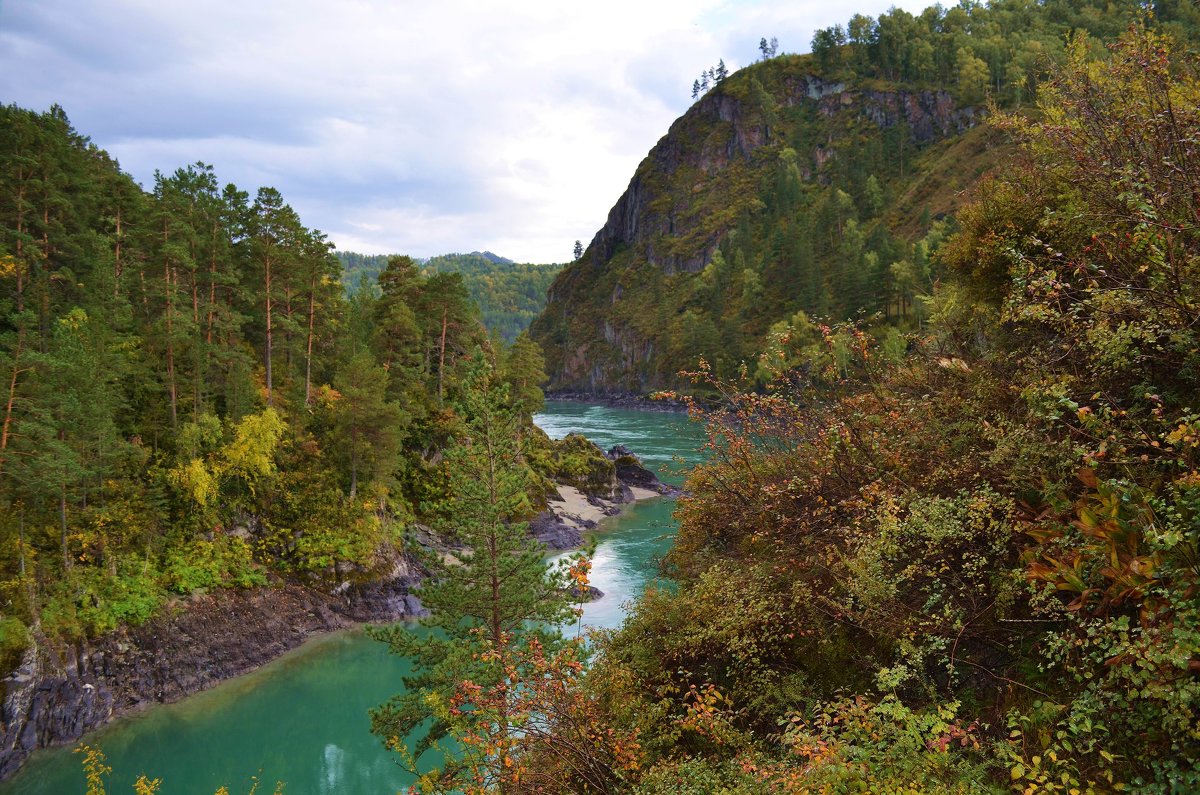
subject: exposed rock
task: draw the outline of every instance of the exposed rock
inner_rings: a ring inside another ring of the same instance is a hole
[[[569,593],[572,600],[578,602],[594,602],[604,597],[604,592],[595,586],[587,585],[582,587],[575,585],[569,589]]]
[[[678,488],[664,483],[652,472],[644,466],[640,460],[627,448],[623,445],[616,445],[607,452],[606,456],[613,461],[617,478],[625,488],[630,490],[632,500],[632,487],[649,490],[664,495],[676,495],[680,492]]]
[[[545,545],[548,549],[557,550],[571,549],[580,546],[583,542],[582,530],[579,526],[565,522],[551,510],[547,509],[539,514],[529,523],[529,532],[536,540]]]
[[[602,398],[682,385],[673,355],[666,353],[682,331],[660,323],[649,323],[638,309],[624,310],[625,305],[643,306],[638,298],[663,292],[687,293],[689,280],[671,277],[702,272],[740,219],[758,214],[763,200],[749,185],[767,180],[781,153],[790,147],[801,180],[828,185],[838,167],[834,162],[863,127],[900,132],[914,152],[956,136],[979,124],[984,112],[980,107],[959,106],[951,93],[943,90],[917,90],[900,85],[828,80],[812,73],[812,65],[798,58],[777,57],[738,71],[696,101],[645,156],[580,259],[566,266],[549,289],[547,306],[529,330],[542,347],[553,389]],[[945,195],[957,195],[977,178],[973,169],[945,179]],[[777,318],[756,318],[764,329]],[[804,125],[805,135],[793,134]]]
[[[747,100],[723,91],[712,91],[695,103],[651,150],[588,247],[587,260],[594,266],[599,266],[627,247],[643,252],[648,262],[670,272],[698,272],[709,262],[718,242],[715,238],[702,254],[662,254],[651,243],[660,235],[679,235],[687,231],[677,227],[669,205],[645,186],[651,174],[671,174],[691,164],[708,176],[724,170],[736,159],[744,159],[770,141],[769,131],[746,109]],[[948,91],[860,90],[813,75],[788,77],[775,99],[783,108],[813,102],[819,115],[827,117],[853,109],[878,126],[887,129],[904,122],[914,143],[923,144],[965,131],[980,121],[982,111],[973,107],[958,107]],[[708,130],[725,130],[724,135],[686,137],[681,132],[699,125]],[[820,161],[823,146],[818,143],[810,156]]]
[[[391,574],[377,581],[325,590],[292,583],[246,591],[223,590],[179,600],[159,616],[138,627],[120,629],[83,646],[60,648],[41,638],[17,670],[5,680],[5,699],[0,713],[3,723],[0,744],[0,781],[16,772],[33,749],[74,742],[87,732],[151,704],[173,702],[261,666],[315,634],[346,628],[364,621],[389,621],[422,615],[425,610],[409,591],[412,582],[408,564],[398,563]]]
[[[34,749],[74,742],[86,733],[152,704],[173,702],[261,666],[316,634],[342,629],[361,623],[420,617],[428,612],[409,590],[420,578],[419,566],[400,554],[382,562],[384,576],[359,582],[347,580],[330,589],[289,583],[246,591],[222,590],[179,599],[159,616],[138,627],[121,629],[84,645],[62,648],[40,637],[5,683],[5,697],[0,712],[0,781],[15,773]],[[615,473],[602,490],[609,498],[575,492],[576,501],[607,516],[619,512],[621,504],[634,500],[634,488],[665,494],[673,493],[624,446],[616,446],[605,457]],[[594,518],[553,511],[553,506],[530,521],[530,533],[552,550],[580,547],[584,531],[597,527]],[[604,595],[591,585],[583,597],[590,602]],[[432,535],[418,531],[420,537],[433,544]]]

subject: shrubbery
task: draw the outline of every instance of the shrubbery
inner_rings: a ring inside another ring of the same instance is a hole
[[[981,187],[977,202],[961,215],[962,230],[935,253],[951,280],[925,302],[932,323],[901,346],[868,327],[820,326],[801,316],[779,327],[757,373],[775,378],[764,392],[696,373],[723,405],[707,413],[712,459],[689,478],[677,544],[667,562],[680,587],[646,594],[622,629],[601,638],[590,684],[616,727],[637,730],[647,757],[639,791],[808,792],[1191,792],[1200,787],[1200,444],[1195,400],[1200,391],[1200,240],[1195,211],[1200,174],[1200,74],[1194,59],[1157,34],[1133,29],[1100,65],[1079,42],[1062,73],[1041,90],[1039,115],[1000,120],[1022,145],[1024,156]]]

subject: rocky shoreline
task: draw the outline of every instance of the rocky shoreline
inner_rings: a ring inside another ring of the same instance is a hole
[[[158,616],[137,627],[125,627],[93,641],[65,648],[46,643],[36,644],[4,683],[6,693],[2,709],[3,731],[0,749],[0,781],[11,777],[35,749],[72,743],[88,732],[154,704],[171,703],[258,668],[316,635],[369,622],[384,622],[418,617],[423,609],[408,589],[417,581],[410,565],[401,561],[387,578],[330,592],[294,582],[245,591],[225,590],[182,598]]]
[[[603,405],[607,407],[659,412],[686,413],[687,407],[685,403],[677,399],[655,399],[649,395],[630,392],[616,392],[594,393],[565,390],[554,390],[546,393],[545,398],[548,401],[574,402]]]
[[[631,503],[660,496],[678,496],[679,489],[663,482],[652,472],[645,468],[633,453],[619,444],[603,455],[613,464],[613,477],[607,487],[598,493],[588,494],[573,486],[559,484],[557,499],[549,499],[546,510],[538,514],[529,524],[529,533],[550,550],[564,550],[576,548],[583,544],[585,534],[597,528],[606,517],[615,516]]]
[[[179,598],[158,616],[137,627],[125,627],[94,640],[66,648],[42,641],[33,645],[18,668],[4,680],[4,700],[0,708],[0,782],[15,774],[35,749],[72,743],[115,719],[157,704],[174,702],[251,671],[297,647],[312,636],[364,624],[417,618],[425,611],[411,591],[421,580],[418,565],[399,556],[384,577],[359,584],[344,583],[332,591],[290,581],[251,590],[222,590]],[[606,493],[587,495],[570,486],[559,486],[559,495],[530,524],[530,533],[552,550],[570,549],[583,544],[583,534],[633,501],[678,492],[644,468],[628,450],[618,445],[605,455],[613,464],[614,477]]]

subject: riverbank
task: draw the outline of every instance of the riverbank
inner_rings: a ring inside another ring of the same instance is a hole
[[[261,781],[285,780],[291,795],[364,795],[405,790],[413,781],[398,772],[392,756],[369,731],[368,711],[396,693],[409,667],[355,627],[358,621],[317,626],[288,652],[281,645],[243,676],[164,706],[154,701],[82,740],[102,747],[112,768],[109,792],[128,792],[141,772],[183,785],[188,791],[213,792],[223,784],[236,792],[250,789],[249,776],[260,770]],[[621,512],[611,517],[585,499],[590,508],[579,518],[598,522],[596,529],[583,533],[596,539],[590,583],[605,595],[583,605],[579,627],[615,628],[624,620],[626,607],[658,573],[658,562],[672,544],[675,502],[669,499],[654,498],[607,507]],[[576,432],[611,453],[623,442],[635,451],[644,467],[662,478],[668,490],[682,485],[684,461],[692,462],[703,438],[683,414],[638,412],[557,401],[538,417],[538,425],[556,441]],[[3,795],[54,795],[83,791],[79,756],[69,752],[76,739],[36,754],[18,775],[0,785]],[[199,599],[179,599],[174,612],[199,606]],[[274,602],[263,602],[256,612],[281,614]],[[631,480],[621,455],[611,465]],[[209,611],[219,617],[228,611],[219,604]],[[221,634],[221,625],[210,623],[206,632]],[[587,477],[589,492],[600,481]]]
[[[633,453],[623,446],[616,445],[603,455],[612,463],[611,480],[603,490],[604,497],[598,493],[588,494],[575,486],[557,483],[557,495],[548,499],[546,509],[530,522],[529,529],[531,535],[550,550],[568,550],[581,546],[586,533],[596,530],[605,519],[618,515],[630,504],[662,496],[673,496],[679,493],[678,488],[664,483],[653,473],[649,471]]]
[[[687,407],[685,403],[677,399],[655,398],[649,395],[633,393],[611,393],[595,394],[563,390],[546,392],[545,400],[596,405],[602,405],[606,407],[640,411],[686,413]]]
[[[221,590],[179,598],[154,618],[137,627],[125,627],[100,638],[64,647],[46,642],[35,644],[17,670],[4,680],[5,692],[0,714],[0,782],[16,774],[33,750],[73,743],[91,731],[157,704],[172,703],[254,670],[318,635],[365,624],[418,618],[424,610],[411,591],[420,583],[421,571],[413,561],[397,555],[382,578],[356,584],[345,583],[333,589],[282,581],[252,590]],[[530,534],[554,550],[581,546],[584,534],[633,503],[673,492],[626,450],[618,445],[607,454],[615,472],[607,497],[588,495],[571,486],[559,485],[558,495],[530,525]]]
[[[28,652],[20,667],[4,681],[3,735],[0,747],[0,781],[14,775],[33,750],[75,742],[88,732],[155,704],[172,703],[254,670],[317,635],[361,624],[402,620],[420,615],[420,603],[408,591],[419,580],[411,564],[400,558],[387,577],[331,592],[289,581],[250,590],[223,590],[180,598],[159,615],[136,627],[125,627],[94,640],[64,647],[40,642]]]

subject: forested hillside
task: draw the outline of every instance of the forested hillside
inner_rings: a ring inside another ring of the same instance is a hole
[[[1142,3],[1041,2],[1001,2],[929,8],[917,17],[896,8],[876,19],[860,15],[814,36],[812,56],[779,55],[740,70],[713,85],[650,152],[580,260],[566,267],[551,289],[549,306],[531,328],[545,351],[553,386],[594,391],[634,391],[681,385],[676,374],[704,357],[723,375],[732,375],[741,362],[752,363],[762,349],[807,333],[811,321],[878,315],[882,324],[913,329],[927,318],[925,300],[942,274],[931,253],[950,230],[964,190],[1011,152],[982,122],[990,101],[1012,109],[1027,108],[1044,76],[1064,60],[1067,39],[1088,31],[1093,55],[1140,14]],[[1198,29],[1194,4],[1170,2],[1155,5],[1155,24],[1188,38]]]
[[[692,474],[679,510],[681,531],[665,565],[679,587],[649,590],[620,630],[603,635],[580,696],[557,707],[569,739],[585,714],[603,739],[598,750],[573,755],[569,741],[529,750],[535,761],[574,781],[602,765],[611,792],[662,793],[1187,793],[1200,791],[1200,428],[1195,401],[1200,392],[1200,61],[1183,44],[1134,28],[1098,58],[1094,40],[1079,37],[1037,90],[1037,111],[992,118],[1010,156],[976,187],[932,263],[942,275],[930,294],[924,326],[897,338],[871,333],[870,320],[813,326],[757,359],[759,373],[730,380],[704,367],[693,378],[721,402],[696,414],[708,421],[712,461]]]
[[[547,289],[562,266],[557,264],[542,265],[517,263],[489,252],[475,252],[468,254],[450,254],[438,256],[419,262],[420,269],[426,274],[443,273],[461,274],[471,299],[479,306],[484,327],[510,344],[526,328],[545,306]],[[335,253],[344,268],[343,282],[352,293],[365,283],[373,286],[388,260],[386,255],[366,255],[340,251]]]
[[[462,428],[461,373],[478,349],[494,371],[513,383],[511,398],[525,418],[537,406],[540,357],[527,343],[502,351],[493,347],[459,273],[423,273],[407,258],[391,258],[378,278],[380,290],[344,295],[339,264],[323,234],[306,226],[276,190],[261,187],[254,195],[219,182],[212,167],[199,163],[157,177],[145,191],[71,125],[60,107],[41,113],[8,106],[0,109],[0,561],[4,601],[0,638],[6,672],[30,644],[91,638],[121,624],[142,622],[173,597],[202,589],[252,586],[281,578],[325,584],[364,580],[393,565],[402,528],[425,506],[437,505],[445,487],[441,450]]]
[[[70,126],[64,112],[0,108],[0,649],[6,672],[37,649],[82,673],[87,642],[205,592],[284,584],[338,594],[410,562],[426,575],[429,634],[397,626],[373,632],[411,660],[404,691],[372,712],[373,729],[425,792],[677,795],[807,793],[1192,793],[1200,791],[1200,64],[1200,15],[1190,2],[997,1],[852,20],[816,34],[811,55],[770,57],[715,84],[651,151],[582,258],[558,273],[533,331],[502,347],[481,323],[476,288],[517,328],[547,271],[476,256],[344,260],[376,273],[376,289],[343,290],[340,258],[271,188],[221,187],[211,166],[197,162],[142,188]],[[706,462],[691,473],[676,511],[680,530],[657,583],[632,604],[621,628],[568,638],[556,629],[590,593],[586,557],[549,572],[524,523],[564,480],[604,509],[623,487],[615,472],[637,466],[619,447],[606,459],[577,435],[553,445],[530,424],[547,372],[534,338],[544,343],[554,386],[597,391],[667,389],[707,427]],[[83,761],[103,792],[103,756]]]

